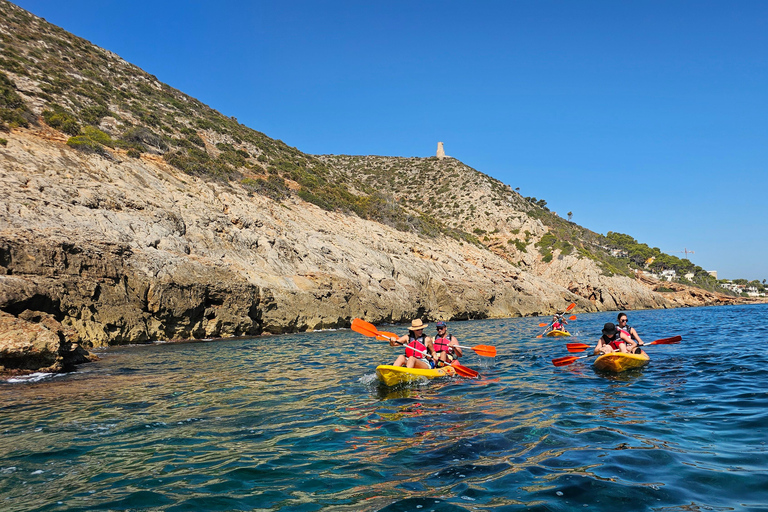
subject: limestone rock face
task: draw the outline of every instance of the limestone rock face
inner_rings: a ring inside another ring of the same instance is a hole
[[[427,321],[550,314],[576,301],[579,312],[644,307],[670,307],[686,303],[682,296],[669,297],[631,279],[604,277],[592,262],[560,255],[547,267],[531,252],[518,267],[483,247],[446,237],[428,238],[346,214],[325,211],[293,196],[280,204],[230,183],[206,181],[181,173],[152,154],[130,159],[116,150],[110,159],[69,149],[61,140],[28,130],[17,130],[5,135],[9,142],[0,148],[0,180],[4,193],[0,197],[0,307],[2,318],[0,364],[7,368],[62,368],[70,360],[86,360],[82,347],[186,338],[205,338],[290,332],[348,326],[355,316],[373,322],[407,322],[418,317]],[[544,232],[540,222],[521,216],[518,226],[531,233]]]
[[[474,318],[528,315],[562,306],[578,298],[565,289],[525,273],[486,250],[448,238],[427,239],[353,216],[325,211],[296,198],[280,204],[261,196],[252,196],[235,184],[208,182],[187,176],[153,158],[111,160],[77,152],[60,143],[24,131],[11,133],[8,145],[0,149],[3,165],[0,175],[6,194],[0,203],[0,309],[16,314],[28,309],[48,312],[73,329],[90,346],[181,338],[197,338],[286,332],[345,326],[356,316],[376,321],[409,321],[413,318]]]

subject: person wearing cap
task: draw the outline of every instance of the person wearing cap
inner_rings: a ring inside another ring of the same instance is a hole
[[[436,356],[432,338],[424,334],[424,330],[429,325],[423,323],[420,319],[416,319],[411,322],[408,334],[396,339],[394,338],[390,339],[390,346],[405,346],[405,354],[400,354],[392,365],[395,366],[405,366],[409,368],[413,368],[430,369],[435,367]]]
[[[614,324],[609,322],[604,325],[601,338],[598,341],[597,345],[594,350],[595,355],[601,354],[600,355],[618,351],[624,353],[629,353],[628,345],[632,346],[634,345],[629,337],[626,333],[618,329]]]
[[[433,341],[434,350],[437,357],[437,366],[446,366],[463,355],[457,338],[448,332],[446,323],[443,320],[436,323],[437,334]]]

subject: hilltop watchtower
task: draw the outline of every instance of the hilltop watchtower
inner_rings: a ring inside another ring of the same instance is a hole
[[[442,159],[446,157],[443,145],[443,142],[438,142],[437,147],[437,151],[436,155],[438,159]]]

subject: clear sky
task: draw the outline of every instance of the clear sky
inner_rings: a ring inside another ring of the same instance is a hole
[[[768,280],[768,1],[658,1],[522,0],[462,2],[402,0],[370,1],[198,1],[18,0],[17,5],[130,61],[163,81],[246,125],[308,153],[433,157],[439,140],[449,155],[537,199],[545,199],[552,210],[598,233],[620,232],[679,257],[687,249],[692,262],[723,277]]]

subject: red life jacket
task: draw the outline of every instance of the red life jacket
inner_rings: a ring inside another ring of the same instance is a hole
[[[412,334],[409,331],[409,342],[405,346],[405,355],[408,357],[425,358],[428,352],[427,348],[425,344],[425,340],[426,336],[423,334],[418,338],[414,338]],[[423,353],[413,351],[413,349],[419,350]]]
[[[562,330],[562,324],[558,322],[556,322],[552,324],[552,330]]]
[[[604,335],[602,339],[604,343],[609,345],[615,350],[620,350],[620,345],[626,343],[620,336],[620,332],[617,332],[614,336],[610,338],[606,338]]]
[[[446,331],[445,336],[441,338],[437,337],[434,339],[433,344],[435,352],[442,352],[444,351],[449,354],[453,354],[453,347],[449,346],[451,339],[451,335]]]

